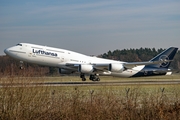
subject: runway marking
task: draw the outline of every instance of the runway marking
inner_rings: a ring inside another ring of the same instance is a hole
[[[94,85],[92,86],[107,85],[117,85],[115,86],[122,85],[164,85],[162,84],[169,85],[173,85],[180,84],[180,80],[163,80],[159,81],[155,80],[139,81],[135,80],[137,81],[121,81],[105,82],[85,82],[87,81],[81,82],[77,81],[77,82],[50,82],[34,83],[4,83],[0,84],[0,87],[27,87],[25,86],[29,87],[42,86],[87,86]]]

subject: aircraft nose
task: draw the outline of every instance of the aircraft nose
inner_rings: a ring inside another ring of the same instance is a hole
[[[10,51],[11,49],[12,48],[8,48],[4,50],[4,52],[6,55],[10,55],[12,53]]]
[[[9,50],[8,48],[3,51],[5,52],[3,53],[8,54]]]

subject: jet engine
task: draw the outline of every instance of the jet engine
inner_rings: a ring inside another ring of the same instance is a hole
[[[114,72],[123,72],[125,68],[124,67],[122,64],[109,64],[109,71]]]
[[[73,73],[73,71],[65,69],[59,68],[59,73],[62,74],[69,74]]]
[[[93,71],[94,70],[92,65],[79,65],[79,72],[84,73],[92,73]]]

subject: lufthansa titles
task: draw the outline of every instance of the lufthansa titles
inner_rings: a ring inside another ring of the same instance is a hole
[[[57,53],[49,52],[42,50],[37,50],[33,49],[33,53],[44,55],[57,57],[58,56]]]

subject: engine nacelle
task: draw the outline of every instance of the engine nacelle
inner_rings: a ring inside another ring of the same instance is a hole
[[[114,72],[123,72],[125,68],[124,67],[122,64],[109,64],[109,71]]]
[[[72,74],[73,72],[73,71],[60,68],[59,69],[59,73],[62,74]]]
[[[79,65],[79,72],[84,73],[92,73],[94,69],[92,65]]]

